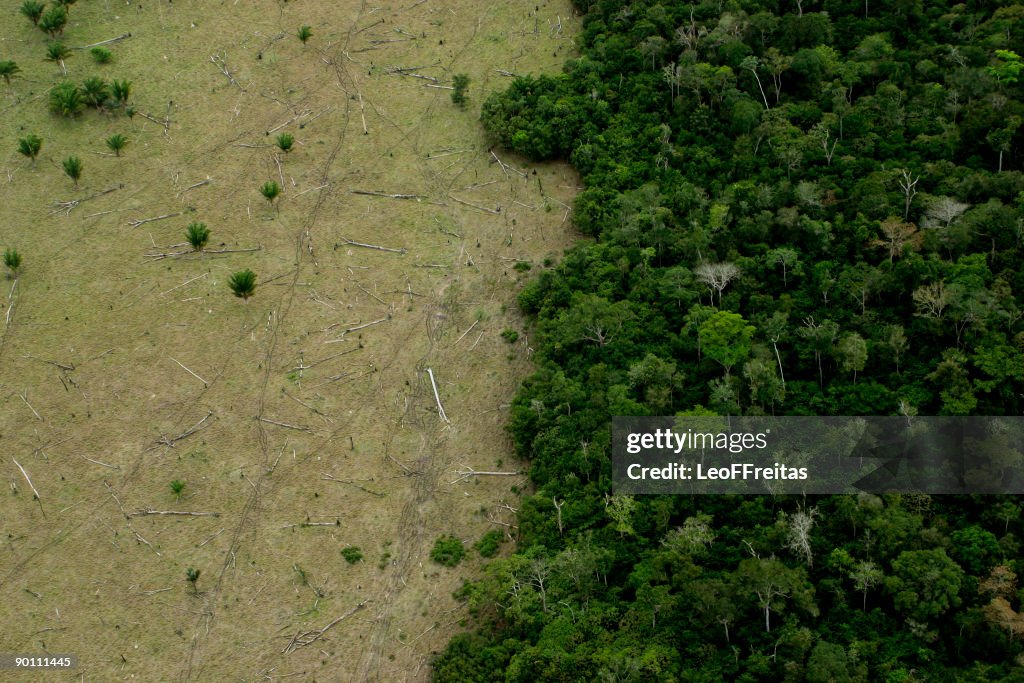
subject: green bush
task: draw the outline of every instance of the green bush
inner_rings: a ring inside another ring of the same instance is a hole
[[[482,557],[489,558],[496,555],[503,539],[502,533],[496,530],[490,530],[473,546]]]
[[[449,567],[453,567],[459,564],[465,555],[465,549],[461,541],[457,538],[450,535],[438,537],[430,554],[430,559],[439,564]]]
[[[84,108],[85,104],[81,92],[77,86],[69,82],[63,82],[54,87],[50,92],[49,99],[49,106],[52,113],[67,117],[72,117],[78,114]]]
[[[18,152],[27,157],[34,162],[40,152],[43,140],[38,136],[33,134],[18,140]]]
[[[511,344],[516,342],[518,340],[519,334],[516,330],[508,328],[501,332],[501,337]]]
[[[363,558],[360,548],[355,546],[349,546],[341,550],[342,557],[350,564],[354,564],[360,562]]]
[[[98,46],[91,49],[90,52],[95,62],[99,64],[109,64],[112,60],[112,52],[108,49],[102,46]]]
[[[20,72],[20,68],[15,61],[5,60],[0,62],[0,77],[2,77],[7,84],[10,84],[10,80],[12,76]]]
[[[256,274],[247,268],[246,270],[236,272],[229,277],[228,284],[235,296],[242,298],[246,301],[254,292],[256,285]]]

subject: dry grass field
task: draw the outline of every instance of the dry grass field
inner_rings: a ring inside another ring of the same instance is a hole
[[[69,80],[129,78],[135,115],[90,109],[71,120],[47,112],[48,90],[63,79],[60,65],[44,60],[47,38],[5,0],[0,8],[0,58],[17,60],[22,72],[0,89],[0,249],[15,247],[25,259],[17,278],[0,279],[0,533],[0,653],[77,653],[79,668],[65,672],[0,674],[3,680],[104,681],[421,681],[429,678],[429,661],[467,617],[451,593],[482,564],[472,544],[490,529],[507,530],[523,478],[504,429],[509,400],[530,366],[529,340],[513,305],[518,287],[573,240],[566,211],[578,183],[566,165],[528,165],[496,149],[499,165],[477,120],[484,95],[508,84],[507,73],[556,72],[572,51],[576,20],[566,0],[514,3],[461,0],[382,0],[381,4],[322,0],[82,0],[73,5],[62,41],[73,49],[131,33],[109,45],[112,63],[97,65],[87,50],[74,49],[65,62]],[[469,552],[455,569],[428,559],[435,539],[449,533],[461,538]],[[258,273],[256,294],[246,302],[231,295],[226,280],[245,267]],[[197,220],[212,230],[206,254],[186,253],[185,226]],[[446,87],[457,72],[470,75],[469,106],[457,108]],[[17,139],[32,133],[44,139],[35,164],[17,153]],[[84,162],[77,188],[60,166],[72,154]],[[278,181],[284,190],[273,207],[258,192],[264,182]],[[103,141],[118,132],[130,140],[119,158]],[[285,155],[272,144],[282,131],[295,135],[294,149]],[[363,560],[349,564],[340,552],[358,546]],[[295,35],[301,24],[314,34],[305,46]],[[201,571],[194,589],[185,579],[189,567]],[[513,475],[464,476],[469,468]],[[521,333],[513,344],[500,335],[508,328]]]

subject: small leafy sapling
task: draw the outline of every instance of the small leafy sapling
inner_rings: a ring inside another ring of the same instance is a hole
[[[112,61],[113,53],[108,49],[101,46],[91,48],[90,53],[97,64],[107,64]]]
[[[311,26],[303,25],[298,30],[297,35],[301,42],[305,45],[310,38],[312,37],[313,33]]]
[[[33,165],[40,152],[43,140],[38,136],[30,133],[27,137],[18,139],[18,152],[32,161]]]
[[[236,272],[229,277],[228,282],[229,287],[236,296],[242,298],[247,302],[248,298],[253,295],[256,285],[256,274],[247,268],[246,270]]]
[[[264,198],[271,204],[278,198],[281,193],[281,186],[275,181],[268,181],[261,186],[260,191]]]
[[[77,188],[82,173],[83,165],[81,159],[75,156],[70,156],[61,163],[67,176],[72,179],[75,187]]]
[[[123,134],[115,134],[105,139],[106,146],[115,153],[115,156],[119,157],[121,152],[128,143],[128,139]]]
[[[188,225],[186,231],[186,239],[196,252],[201,251],[209,240],[210,232],[205,223],[197,222],[193,222]]]
[[[20,68],[17,63],[11,60],[0,61],[0,76],[4,79],[5,83],[9,85],[11,77],[20,72]]]
[[[292,150],[294,143],[294,136],[289,133],[282,133],[276,137],[276,144],[278,148],[287,153]]]
[[[173,495],[175,496],[175,500],[180,500],[181,497],[186,486],[186,481],[176,479],[170,482],[170,488]]]
[[[14,249],[9,248],[4,251],[3,260],[4,265],[9,269],[12,276],[17,276],[17,275],[22,263],[22,258],[19,252]]]
[[[190,567],[186,569],[186,579],[192,586],[193,593],[197,595],[197,582],[200,575],[201,571],[197,569]]]

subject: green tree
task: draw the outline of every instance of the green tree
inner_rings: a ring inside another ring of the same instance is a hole
[[[847,683],[852,680],[849,669],[849,660],[846,650],[840,645],[821,640],[815,645],[807,662],[806,679],[807,683]]]
[[[857,373],[863,370],[866,365],[868,356],[868,349],[866,341],[857,332],[850,332],[841,337],[835,348],[837,357],[843,370],[847,372],[852,372],[853,382],[857,382]]]
[[[22,258],[18,251],[8,247],[3,254],[3,264],[9,269],[12,276],[16,276],[20,268],[22,262]]]
[[[83,81],[81,89],[83,98],[86,103],[98,109],[102,108],[109,96],[109,87],[104,79],[97,77],[89,77]]]
[[[56,63],[61,67],[64,76],[67,76],[65,61],[72,51],[59,41],[53,41],[47,44],[46,53],[46,60]]]
[[[468,100],[466,95],[470,81],[468,74],[457,74],[452,78],[453,88],[451,98],[453,103],[460,107],[465,107]]]
[[[115,156],[119,157],[121,152],[128,143],[127,137],[121,134],[114,134],[105,140],[107,147],[115,153]]]
[[[83,165],[81,159],[75,156],[69,156],[62,163],[63,168],[66,175],[73,180],[74,186],[77,188],[82,173]]]
[[[750,354],[752,341],[756,328],[748,323],[740,314],[725,311],[718,311],[701,325],[699,331],[702,347],[706,355],[721,365],[725,369],[726,377],[730,376],[732,367],[744,361]]]
[[[197,582],[201,572],[200,570],[191,567],[186,569],[186,580],[191,584],[192,588],[194,594],[197,594]]]
[[[210,231],[207,227],[205,223],[197,222],[193,222],[188,225],[186,231],[186,239],[195,251],[202,251],[208,240],[210,235]]]
[[[51,89],[49,97],[49,106],[51,111],[56,114],[67,117],[72,117],[78,114],[85,106],[81,92],[77,86],[69,82],[63,82]]]
[[[923,623],[938,617],[960,604],[959,594],[964,578],[964,573],[960,566],[950,558],[943,549],[903,551],[892,564],[893,574],[886,579],[885,584],[888,591],[893,597],[896,608],[912,619]]]
[[[286,153],[292,150],[294,143],[294,136],[289,133],[281,133],[275,140],[277,147]]]
[[[851,579],[854,583],[856,587],[862,594],[862,610],[866,612],[866,604],[867,594],[870,589],[880,584],[884,580],[884,575],[881,569],[872,561],[863,561],[856,564],[849,573]]]
[[[20,72],[20,68],[16,62],[9,60],[0,61],[0,75],[4,80],[6,84],[10,85],[11,77]]]
[[[36,0],[24,0],[20,7],[20,13],[31,21],[34,25],[38,25],[45,8],[45,4]]]
[[[112,81],[110,89],[112,98],[118,102],[122,106],[126,105],[131,92],[131,82],[126,79],[120,81],[116,80]]]
[[[28,157],[32,161],[33,165],[41,150],[43,140],[37,135],[31,134],[18,140],[18,152],[24,156]]]
[[[59,5],[55,5],[43,13],[36,24],[38,28],[52,37],[55,37],[62,34],[68,19],[67,10]]]
[[[465,554],[465,549],[461,541],[457,538],[450,535],[437,538],[430,554],[431,560],[439,564],[450,567],[456,566],[463,558]]]
[[[819,612],[813,601],[814,588],[809,585],[802,569],[791,569],[776,559],[763,559],[758,557],[745,559],[741,561],[735,575],[736,579],[745,592],[755,598],[758,607],[764,614],[765,632],[771,632],[771,611],[782,612],[786,607],[787,599],[814,616]]]
[[[312,37],[313,33],[311,26],[307,25],[303,25],[297,30],[297,35],[301,42],[305,45],[310,38]]]
[[[228,282],[229,287],[236,296],[242,298],[247,302],[248,298],[253,295],[256,285],[256,274],[247,268],[246,270],[236,272],[229,277]]]
[[[260,187],[260,192],[265,199],[271,204],[278,198],[281,193],[281,186],[275,181],[268,181]]]

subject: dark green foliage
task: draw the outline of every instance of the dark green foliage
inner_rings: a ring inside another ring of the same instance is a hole
[[[186,238],[188,243],[192,246],[195,251],[202,251],[209,238],[210,232],[205,223],[197,222],[193,222],[188,225],[186,231]]]
[[[489,558],[494,557],[497,553],[504,538],[502,532],[495,530],[490,530],[481,539],[474,544],[474,547],[482,557]]]
[[[287,133],[282,133],[276,137],[275,141],[278,148],[285,152],[290,152],[294,144],[294,135]]]
[[[82,96],[86,103],[98,109],[102,107],[110,95],[109,87],[107,83],[104,79],[97,77],[89,77],[83,81],[81,88]]]
[[[504,340],[511,344],[518,340],[519,334],[516,330],[512,329],[506,329],[502,331],[501,336]]]
[[[27,157],[34,163],[40,152],[43,142],[41,137],[31,134],[18,140],[18,152]]]
[[[73,180],[75,187],[77,187],[82,173],[83,165],[81,159],[75,156],[71,156],[64,159],[62,163],[63,170],[67,176]]]
[[[248,298],[253,295],[256,285],[256,276],[254,272],[246,268],[245,270],[236,272],[229,277],[228,284],[235,296],[242,298],[247,302]]]
[[[453,103],[460,107],[465,107],[468,101],[467,96],[467,91],[469,86],[470,80],[469,76],[465,74],[457,74],[452,78],[453,88],[451,98]]]
[[[612,496],[609,488],[612,415],[1017,415],[1024,412],[1024,123],[1022,11],[1018,3],[869,6],[862,3],[672,3],[575,2],[585,16],[577,56],[557,76],[521,77],[482,102],[481,119],[498,143],[536,160],[570,160],[582,177],[572,219],[589,238],[520,291],[538,371],[524,382],[511,406],[509,429],[520,457],[528,458],[532,491],[517,503],[518,546],[458,593],[478,619],[476,632],[455,638],[435,663],[436,680],[568,681],[573,680],[804,681],[1014,680],[1024,648],[1023,596],[1016,586],[1023,527],[1019,497],[893,495],[856,497]],[[814,520],[804,547],[793,543],[790,524],[802,514]]]
[[[40,18],[45,10],[45,4],[36,0],[24,0],[21,5],[19,10],[21,14],[30,20],[34,25],[38,25]]]
[[[260,192],[267,201],[272,204],[277,197],[281,194],[281,186],[275,181],[268,181],[260,187]]]
[[[105,140],[106,146],[119,157],[121,152],[128,143],[127,137],[121,134],[113,134]]]
[[[341,552],[342,557],[350,564],[354,564],[359,562],[363,559],[363,555],[359,547],[353,546],[344,547]]]
[[[46,60],[59,64],[66,77],[65,59],[71,54],[70,49],[58,41],[52,41],[47,44],[46,53]]]
[[[86,106],[80,89],[74,84],[69,82],[63,82],[51,89],[49,97],[49,105],[51,112],[67,117],[72,117],[78,114]]]
[[[453,536],[449,535],[440,537],[436,540],[430,554],[430,559],[439,564],[449,567],[453,567],[459,564],[465,555],[465,548],[460,540]]]
[[[70,10],[70,6],[74,4],[78,0],[55,0],[56,4],[62,7],[67,10]]]
[[[97,64],[107,64],[111,62],[113,55],[111,51],[105,47],[101,46],[97,46],[90,49],[90,53]]]
[[[67,11],[63,6],[55,5],[43,13],[36,24],[38,28],[52,37],[55,37],[62,34],[68,19]]]
[[[13,275],[17,275],[17,274],[22,262],[22,258],[19,252],[15,249],[7,248],[3,254],[3,264],[9,269]]]
[[[303,25],[298,29],[297,34],[298,37],[303,44],[306,44],[308,40],[312,37],[313,33],[311,26]]]
[[[20,68],[15,61],[5,60],[0,62],[0,76],[4,79],[5,83],[10,84],[11,77],[20,72]]]
[[[119,81],[114,79],[111,83],[110,90],[112,98],[122,105],[122,106],[126,104],[131,92],[131,82],[126,79]]]
[[[170,489],[176,500],[180,500],[182,494],[186,486],[186,482],[182,480],[175,479],[170,482]]]
[[[186,569],[186,579],[191,585],[194,593],[197,593],[197,582],[200,575],[201,571],[197,569],[190,567]]]

